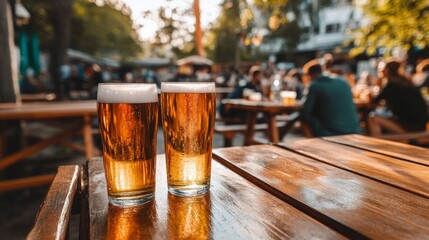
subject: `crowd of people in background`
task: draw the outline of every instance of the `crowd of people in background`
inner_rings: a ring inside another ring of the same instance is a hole
[[[247,76],[241,77],[236,70],[232,70],[229,78],[223,82],[228,86],[236,86],[234,90],[227,98],[242,98],[248,88],[253,91],[260,92],[264,99],[273,100],[273,92],[277,86],[276,79],[281,79],[280,89],[295,92],[296,99],[301,100],[302,105],[301,112],[301,121],[309,126],[312,136],[324,136],[355,133],[362,133],[359,117],[354,104],[354,100],[366,101],[372,103],[376,108],[370,115],[368,122],[369,135],[379,135],[387,133],[403,133],[426,130],[428,119],[429,87],[429,58],[419,61],[413,74],[406,74],[403,60],[395,58],[381,59],[378,63],[377,75],[373,74],[369,71],[363,71],[357,78],[349,72],[345,73],[339,68],[333,64],[335,60],[328,54],[322,58],[313,60],[305,64],[303,68],[294,68],[287,71],[271,71],[255,66],[251,68]],[[225,117],[237,117],[242,113],[227,113],[222,105],[219,112]],[[268,85],[271,93],[267,94],[265,89]]]
[[[258,100],[278,100],[280,92],[284,91],[293,92],[293,97],[302,103],[301,116],[302,121],[308,124],[312,130],[314,136],[323,136],[361,132],[357,113],[352,100],[357,99],[374,103],[377,107],[371,114],[368,127],[371,135],[379,135],[387,132],[396,133],[424,130],[428,121],[429,81],[429,59],[419,60],[416,66],[412,72],[406,73],[403,61],[393,58],[378,60],[378,71],[363,70],[357,77],[352,71],[346,71],[336,64],[331,54],[325,54],[321,58],[310,61],[302,68],[280,69],[272,64],[264,64],[251,67],[247,74],[238,69],[231,67],[215,72],[208,66],[198,67],[189,73],[183,74],[180,69],[170,67],[162,73],[149,68],[125,71],[118,73],[109,68],[96,65],[68,64],[61,67],[61,86],[67,100],[96,99],[97,85],[104,82],[141,82],[156,83],[159,87],[162,81],[198,81],[203,82],[214,81],[218,87],[229,87],[234,89],[226,98],[245,98],[248,92],[260,93]],[[37,79],[29,68],[21,81],[21,92],[26,93],[36,93],[53,87],[47,83],[46,74],[41,73]],[[229,113],[220,105],[220,114],[224,116],[244,118],[243,113],[237,112]]]

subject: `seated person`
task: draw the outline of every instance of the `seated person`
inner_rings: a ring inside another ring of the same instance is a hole
[[[426,129],[426,123],[428,120],[428,112],[426,104],[419,90],[413,85],[412,81],[407,78],[398,72],[401,64],[397,59],[391,59],[386,62],[385,66],[380,68],[382,76],[387,79],[387,84],[373,102],[378,103],[384,100],[387,108],[393,113],[393,116],[379,116],[377,115],[370,117],[369,122],[370,135],[379,135],[384,132],[382,131],[394,133],[403,133],[413,131],[422,131]]]
[[[261,92],[261,88],[262,72],[261,68],[258,66],[252,66],[249,71],[249,81],[243,86],[238,86],[230,93],[226,96],[226,99],[242,99],[243,97],[243,93],[245,89],[249,89],[253,90],[257,92]],[[226,111],[224,104],[221,104],[219,110],[222,117],[235,118],[240,118],[244,120],[246,116],[244,112],[240,111]]]
[[[288,73],[285,78],[286,82],[285,83],[285,90],[291,91],[295,91],[297,93],[296,98],[297,99],[299,100],[302,99],[305,86],[304,85],[302,78],[302,74],[301,74],[299,69],[291,69]]]
[[[324,136],[360,133],[359,119],[350,88],[344,80],[327,76],[322,74],[322,68],[317,60],[312,60],[303,66],[303,73],[311,82],[307,94],[304,98],[304,102],[300,112],[300,116],[303,123],[309,126],[312,135],[317,137]]]
[[[416,67],[416,73],[413,77],[412,80],[415,86],[422,88],[424,87],[429,88],[429,58],[421,61]]]

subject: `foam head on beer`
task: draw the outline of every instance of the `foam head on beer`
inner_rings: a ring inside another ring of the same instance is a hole
[[[98,89],[98,94],[97,98],[99,103],[147,103],[158,102],[157,88],[155,84],[99,84]]]
[[[215,84],[213,83],[162,83],[161,88],[161,92],[170,93],[214,93],[215,91]]]

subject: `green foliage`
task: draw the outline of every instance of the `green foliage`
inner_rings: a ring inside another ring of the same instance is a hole
[[[125,58],[135,56],[141,52],[141,49],[136,31],[133,27],[133,23],[130,16],[130,12],[123,6],[120,8],[106,1],[102,7],[86,0],[75,0],[74,9],[74,15],[72,18],[72,28],[71,47],[91,54],[100,55],[120,55]]]
[[[155,39],[149,43],[156,49],[155,55],[162,57],[164,57],[167,52],[171,51],[179,58],[196,53],[194,41],[194,28],[187,23],[194,19],[193,10],[190,5],[188,9],[183,9],[176,7],[171,7],[167,5],[167,6],[159,8],[156,13],[149,11],[143,13],[143,16],[148,19],[151,19],[157,23],[159,27],[155,34]]]
[[[74,0],[73,9],[71,36],[70,47],[74,49],[98,56],[111,55],[118,55],[125,59],[138,55],[142,51],[136,30],[133,25],[130,15],[130,11],[124,6],[104,1],[100,7],[93,2],[86,0]],[[28,29],[37,32],[40,37],[41,47],[44,51],[49,49],[53,38],[52,19],[51,13],[52,11],[52,0],[22,0],[23,3],[30,13],[31,17]]]
[[[53,38],[53,27],[50,21],[51,16],[50,14],[53,8],[50,0],[22,0],[22,3],[29,12],[31,16],[29,23],[26,27],[27,30],[34,31],[38,33],[40,39],[41,49],[44,50],[49,50],[51,42]]]
[[[398,47],[404,50],[410,50],[413,46],[422,48],[429,45],[429,0],[369,0],[368,3],[362,6],[366,17],[370,19],[370,24],[364,26],[356,31],[354,41],[355,48],[352,54],[358,54],[365,51],[369,54],[373,54],[379,46],[387,48],[386,54],[393,48]]]
[[[267,27],[272,31],[267,37],[268,39],[277,38],[281,38],[285,40],[285,50],[294,50],[300,41],[304,41],[307,37],[306,32],[299,24],[304,14],[308,14],[313,27],[318,24],[318,10],[321,8],[332,4],[333,0],[319,0],[317,5],[312,4],[313,1],[291,0],[254,0],[254,4],[259,8],[268,20]]]
[[[253,15],[245,0],[225,0],[221,6],[221,13],[213,27],[208,39],[208,50],[209,56],[218,62],[230,62],[235,60],[235,54],[239,45],[240,37],[243,40],[252,29],[253,25],[252,21]],[[242,58],[247,59],[246,51],[241,51]]]

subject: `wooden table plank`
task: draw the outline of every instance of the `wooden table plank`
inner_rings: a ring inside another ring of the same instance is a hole
[[[221,101],[225,106],[226,110],[230,110],[234,109],[239,110],[243,110],[255,112],[273,113],[277,114],[294,112],[300,109],[301,104],[297,102],[293,104],[288,105],[284,105],[284,104],[280,102],[264,101],[253,101],[242,99],[225,99]]]
[[[19,104],[0,104],[0,119],[39,119],[71,117],[80,117],[84,115],[88,115],[97,116],[97,108],[96,101],[92,100],[87,101],[56,102],[31,103]]]
[[[45,174],[47,175],[42,175],[30,177],[21,178],[9,180],[4,180],[0,181],[0,191],[5,191],[14,190],[31,187],[43,185],[48,185],[51,183],[55,176],[55,174]]]
[[[80,171],[78,166],[74,165],[72,166],[60,166],[51,186],[41,207],[37,215],[35,223],[26,239],[66,239],[70,215],[74,197],[78,186],[79,176]]]
[[[274,146],[262,145],[257,145],[249,147],[239,147],[224,149],[214,149],[214,158],[223,163],[236,172],[283,200],[291,204],[334,229],[342,227],[348,230],[355,230],[349,234],[358,233],[369,238],[380,239],[429,239],[429,201],[426,199],[326,164],[318,161]],[[360,237],[356,235],[347,235],[352,238]],[[342,233],[347,234],[343,228]]]
[[[410,145],[391,141],[373,138],[361,135],[352,134],[354,135],[348,135],[329,137],[324,137],[323,139],[328,141],[335,142],[341,144],[363,149],[374,152],[397,158],[416,163],[427,166],[429,166],[429,150],[425,148]]]
[[[280,145],[293,150],[299,153],[351,172],[385,183],[421,196],[429,199],[429,168],[421,165],[405,161],[401,161],[395,158],[368,151],[314,138],[314,139],[299,140],[281,144]]]
[[[191,198],[173,196],[167,193],[164,155],[158,155],[157,168],[157,177],[155,201],[139,207],[122,208],[108,205],[107,194],[101,158],[94,159],[88,162],[89,166],[88,191],[89,197],[90,239],[97,239],[114,238],[121,239],[253,239],[340,239],[344,237],[254,185],[220,164],[214,161],[212,165],[212,180],[210,192],[204,196]]]

